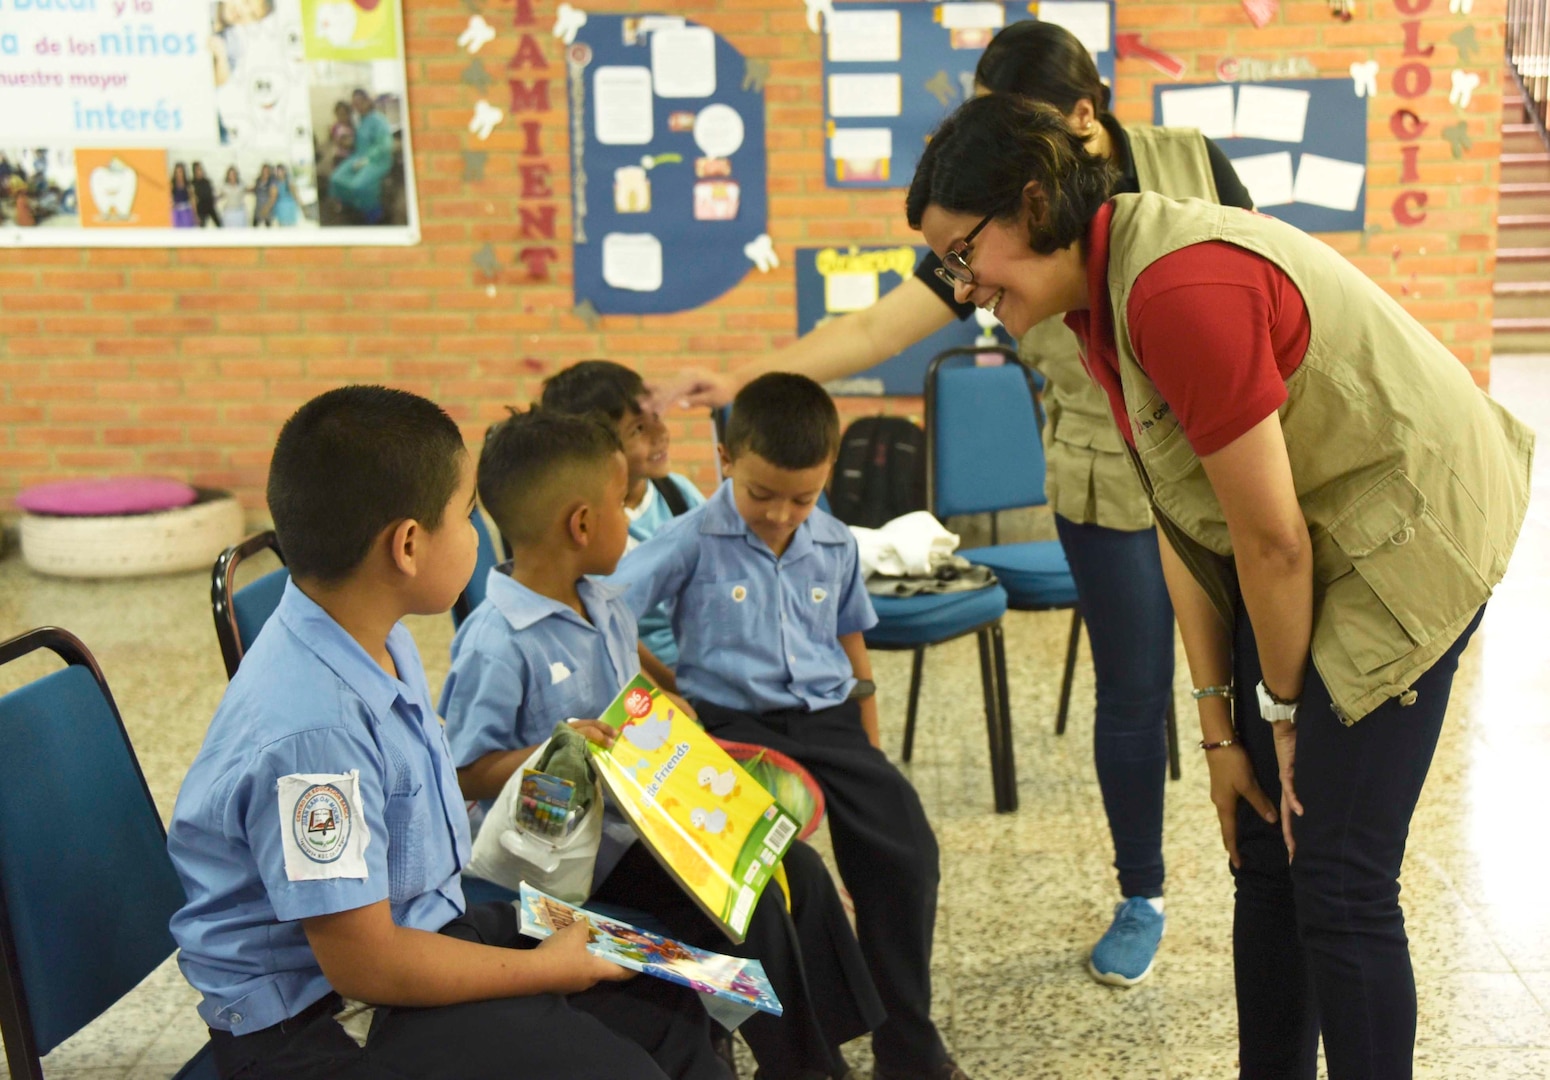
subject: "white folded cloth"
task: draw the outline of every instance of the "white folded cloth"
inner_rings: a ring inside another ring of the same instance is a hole
[[[950,532],[928,511],[915,511],[894,519],[878,529],[850,526],[857,541],[860,561],[865,576],[923,577],[932,575],[943,556],[951,555],[960,543],[960,536]]]

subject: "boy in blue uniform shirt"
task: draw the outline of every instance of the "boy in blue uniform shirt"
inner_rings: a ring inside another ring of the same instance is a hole
[[[592,419],[539,409],[514,416],[490,430],[478,466],[479,497],[512,547],[513,562],[490,570],[486,599],[459,628],[441,704],[464,796],[492,800],[558,721],[568,720],[594,742],[610,745],[614,731],[596,719],[641,667],[634,614],[623,600],[623,589],[586,576],[613,572],[625,548],[628,465],[613,429]],[[838,1046],[876,1027],[883,1011],[834,885],[819,855],[798,841],[785,858],[792,913],[778,887],[764,891],[741,946],[733,946],[661,867],[624,821],[611,812],[594,872],[592,901],[645,909],[677,937],[707,948],[759,957],[785,1009],[780,1018],[758,1013],[740,1026],[766,1080],[819,1080],[848,1073]]]
[[[417,1076],[463,1080],[566,1077],[725,1080],[727,1071],[710,1050],[705,1013],[693,996],[656,979],[640,979],[587,953],[584,926],[537,945],[519,937],[511,904],[466,909],[458,873],[469,852],[466,812],[416,649],[401,616],[445,612],[474,568],[473,470],[456,425],[434,403],[382,387],[344,387],[309,401],[285,424],[275,448],[266,494],[293,578],[223,698],[177,800],[167,842],[189,902],[171,920],[183,973],[203,997],[198,1011],[209,1026],[219,1076],[247,1080]]]
[[[721,453],[726,480],[704,507],[677,519],[624,559],[611,581],[629,587],[628,602],[637,613],[674,599],[673,626],[680,650],[676,684],[697,710],[706,730],[721,738],[764,745],[794,758],[809,770],[824,790],[835,858],[855,906],[857,934],[889,1017],[873,1036],[877,1080],[966,1078],[952,1062],[930,1017],[930,960],[939,876],[937,843],[914,789],[878,748],[877,712],[863,633],[876,623],[851,532],[817,505],[840,446],[837,410],[822,386],[800,375],[768,374],[750,383],[736,396]]]
[[[642,378],[627,367],[607,360],[588,360],[572,365],[545,380],[539,406],[545,410],[593,417],[614,427],[623,446],[629,472],[625,511],[630,521],[626,552],[651,538],[668,522],[705,502],[705,497],[687,477],[670,471],[670,433],[649,399]],[[643,614],[637,623],[641,644],[668,669],[676,665],[679,650],[673,635],[669,602]]]

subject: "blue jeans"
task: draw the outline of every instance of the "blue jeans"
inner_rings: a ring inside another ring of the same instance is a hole
[[[1163,574],[1155,531],[1126,531],[1072,522],[1057,514],[1054,521],[1078,591],[1081,614],[1087,626],[1097,684],[1094,747],[1097,772],[1113,843],[1122,896],[1161,897],[1164,881],[1162,846],[1163,803],[1167,769],[1166,714],[1172,691],[1174,667],[1174,617]]]

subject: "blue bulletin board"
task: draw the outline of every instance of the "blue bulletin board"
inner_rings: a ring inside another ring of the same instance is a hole
[[[590,15],[567,50],[567,91],[570,107],[575,302],[589,302],[599,314],[656,314],[683,311],[706,304],[731,289],[756,265],[768,265],[765,114],[762,80],[749,71],[744,57],[715,33],[677,16]]]
[[[1217,142],[1237,170],[1260,211],[1310,232],[1361,231],[1365,225],[1365,172],[1367,160],[1367,98],[1358,95],[1351,77],[1254,83],[1158,84],[1154,89],[1154,120],[1158,125],[1195,127]]]
[[[1044,0],[1040,3],[961,2],[924,3],[905,0],[894,3],[842,3],[826,18],[823,67],[826,129],[826,176],[829,187],[907,188],[929,134],[972,94],[973,72],[983,49],[1003,25],[1028,18],[1030,13],[1068,27],[1090,47],[1104,81],[1112,86],[1114,73],[1114,0]]]
[[[796,251],[797,331],[800,336],[810,332],[824,320],[866,307],[913,275],[916,264],[930,250],[924,246],[900,245],[892,247],[802,247]],[[949,348],[973,345],[982,331],[974,317],[951,324],[886,361],[852,377],[829,384],[830,392],[846,396],[920,395],[923,391],[925,371],[932,357]],[[996,345],[1014,344],[998,323],[993,330]]]

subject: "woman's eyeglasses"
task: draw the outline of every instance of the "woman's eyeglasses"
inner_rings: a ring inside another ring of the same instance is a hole
[[[971,245],[976,236],[993,220],[997,212],[993,211],[988,214],[961,240],[954,243],[944,254],[941,259],[942,265],[935,269],[936,276],[950,287],[961,285],[972,286],[975,282],[975,274],[967,263],[972,253]]]

